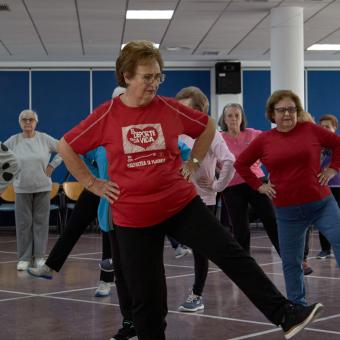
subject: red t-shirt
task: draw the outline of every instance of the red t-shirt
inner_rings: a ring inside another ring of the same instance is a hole
[[[90,115],[78,125],[65,134],[64,138],[76,153],[83,154],[101,145],[105,147],[107,152],[109,167],[108,171],[110,180],[116,182],[120,189],[120,195],[118,199],[112,206],[113,219],[116,225],[130,227],[145,227],[157,224],[167,219],[181,210],[197,195],[194,185],[186,181],[180,173],[181,159],[178,144],[178,136],[184,133],[196,139],[204,130],[208,120],[208,116],[200,112],[187,107],[170,98],[156,96],[148,105],[141,107],[128,107],[117,97],[101,105]]]
[[[323,147],[331,149],[334,153],[330,167],[338,171],[340,168],[340,138],[327,130],[311,123],[298,123],[290,132],[278,132],[276,128],[262,133],[241,153],[234,165],[237,171],[246,181],[250,185],[256,190],[259,186],[263,184],[250,170],[250,166],[258,159],[265,165],[270,174],[270,182],[275,185],[276,197],[273,201],[276,206],[286,206],[302,204],[320,200],[330,194],[330,189],[326,186],[320,186],[317,175],[321,172],[320,161],[321,150]]]

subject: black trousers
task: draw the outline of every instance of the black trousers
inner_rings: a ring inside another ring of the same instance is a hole
[[[100,198],[96,195],[85,189],[81,194],[77,202],[68,221],[64,231],[59,238],[52,249],[45,263],[49,267],[55,271],[59,272],[73,248],[90,223],[97,217],[97,211]],[[101,277],[100,279],[106,282],[113,282],[113,273],[101,272]],[[105,247],[109,246],[109,242],[103,240],[103,246],[105,242]],[[103,250],[110,258],[110,250]]]
[[[209,260],[203,255],[197,251],[193,249],[194,264],[195,278],[193,288],[193,293],[196,295],[202,296],[203,291],[205,284],[208,272],[209,266]],[[207,207],[215,216],[215,205],[211,205],[213,206],[207,206]]]
[[[111,254],[113,262],[115,281],[119,303],[120,309],[124,320],[129,321],[133,321],[132,310],[132,300],[128,290],[127,284],[122,271],[120,254],[119,247],[116,235],[115,228],[111,231],[109,233],[111,248]]]
[[[250,233],[248,211],[248,205],[250,204],[255,211],[257,216],[261,219],[264,228],[271,242],[280,255],[277,226],[275,214],[272,204],[267,196],[258,192],[259,191],[253,190],[247,183],[243,183],[229,187],[227,187],[223,192],[223,194],[231,220],[234,237],[245,250],[250,253]]]
[[[167,293],[163,257],[165,235],[172,236],[181,243],[187,245],[215,263],[245,294],[270,321],[277,325],[281,324],[287,299],[281,294],[250,255],[238,244],[232,236],[218,221],[205,205],[200,198],[196,197],[181,211],[162,223],[146,228],[139,228],[115,227],[122,269],[132,300],[132,314],[139,340],[160,340],[165,339],[165,334],[167,307]]]
[[[332,251],[331,250],[331,245],[324,235],[320,232],[319,233],[319,241],[320,239],[321,250],[328,252]],[[331,190],[333,195],[337,202],[339,207],[340,207],[340,187],[332,187],[330,188]]]

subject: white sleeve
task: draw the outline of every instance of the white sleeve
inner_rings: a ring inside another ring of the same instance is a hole
[[[235,169],[233,165],[235,161],[235,157],[230,151],[226,143],[219,132],[216,132],[215,139],[212,146],[212,150],[214,154],[217,159],[217,163],[220,169],[219,178],[212,183],[212,189],[217,192],[220,192],[224,190],[232,179],[235,173]]]
[[[45,138],[46,138],[47,144],[51,153],[53,153],[51,152],[57,153],[53,158],[49,163],[54,169],[59,166],[62,162],[63,161],[61,157],[57,152],[58,150],[58,140],[46,134],[44,134]]]

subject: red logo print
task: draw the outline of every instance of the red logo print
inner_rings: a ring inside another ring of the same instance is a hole
[[[156,129],[154,127],[150,126],[149,127],[145,127],[144,129],[135,128],[135,127],[130,129],[127,133],[127,138],[129,142],[133,144],[141,147],[145,149],[151,145],[156,141],[158,137],[158,133]]]

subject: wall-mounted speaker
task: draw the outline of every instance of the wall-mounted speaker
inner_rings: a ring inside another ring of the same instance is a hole
[[[234,94],[241,93],[241,62],[219,62],[215,64],[216,89],[216,94]]]

